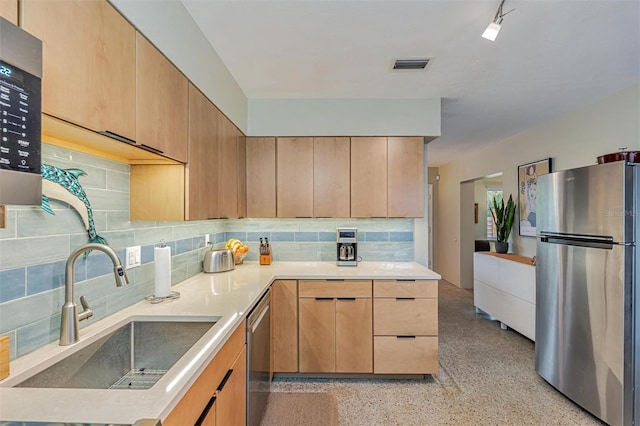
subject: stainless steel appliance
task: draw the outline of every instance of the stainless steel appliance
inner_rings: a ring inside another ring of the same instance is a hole
[[[640,412],[640,347],[640,330],[639,251],[636,245],[639,241],[640,191],[640,165],[619,161],[611,163],[558,172],[538,177],[537,188],[538,231],[536,281],[536,334],[535,357],[536,371],[554,387],[595,416],[612,425],[633,425]]]
[[[272,374],[271,369],[271,339],[270,330],[271,326],[270,317],[270,290],[262,298],[248,316],[247,323],[247,418],[247,426],[259,426],[268,400],[271,387]]]
[[[337,266],[357,266],[357,228],[337,228]]]
[[[40,205],[42,192],[41,163],[41,89],[42,67],[42,42],[5,19],[0,18],[0,204],[25,205]]]
[[[203,263],[203,271],[206,273],[212,273],[223,272],[235,269],[234,255],[231,249],[214,249],[212,245],[205,253]]]

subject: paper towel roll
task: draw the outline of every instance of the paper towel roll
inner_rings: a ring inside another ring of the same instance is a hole
[[[166,297],[170,295],[171,279],[171,250],[169,246],[165,246],[163,247],[155,247],[154,251],[155,297]]]

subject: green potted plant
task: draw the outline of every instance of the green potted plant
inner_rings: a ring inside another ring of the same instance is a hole
[[[513,224],[515,213],[515,205],[510,194],[506,207],[503,199],[498,200],[494,195],[493,202],[493,207],[491,211],[496,228],[497,233],[496,252],[501,253],[507,253],[508,249],[508,241]]]

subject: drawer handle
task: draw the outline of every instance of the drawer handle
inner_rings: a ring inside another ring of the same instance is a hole
[[[399,282],[414,282],[417,280],[413,279],[399,279],[395,281]]]
[[[414,335],[400,335],[395,337],[397,337],[397,339],[414,339],[417,337]]]
[[[228,380],[233,372],[233,369],[229,369],[222,380],[218,387],[217,386],[217,391],[222,391]]]
[[[142,148],[147,150],[153,152],[161,154],[163,154],[163,151],[159,149],[153,147],[145,144],[141,144],[141,146]]]
[[[209,401],[198,419],[194,425],[195,426],[201,426],[203,423],[209,412],[216,400],[216,396],[213,396]]]
[[[340,297],[338,298],[337,299],[337,300],[346,301],[354,301],[357,299],[354,297]]]
[[[136,144],[136,141],[108,130],[103,130],[105,131],[99,131],[98,133],[116,140],[129,144]]]
[[[334,300],[334,298],[328,297],[316,297],[315,300],[320,301],[325,301]]]
[[[345,280],[343,279],[327,279],[327,281],[343,282]]]
[[[416,298],[414,297],[397,297],[396,300],[416,300]]]

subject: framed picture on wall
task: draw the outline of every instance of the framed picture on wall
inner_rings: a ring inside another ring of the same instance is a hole
[[[550,158],[518,166],[518,195],[519,217],[519,235],[536,237],[536,207],[537,185],[537,177],[551,172],[552,162]]]

